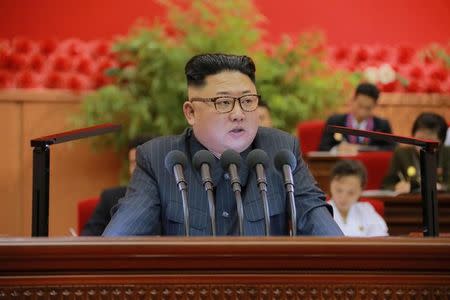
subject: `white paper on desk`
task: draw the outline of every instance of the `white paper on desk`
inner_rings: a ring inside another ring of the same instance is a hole
[[[336,151],[311,151],[307,153],[308,158],[309,157],[346,157],[355,156],[358,154],[341,154]]]
[[[400,193],[395,191],[389,190],[364,190],[361,196],[364,197],[372,197],[383,196],[387,196],[394,197],[400,194]]]

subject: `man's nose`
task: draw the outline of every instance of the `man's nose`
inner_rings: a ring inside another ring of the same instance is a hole
[[[240,105],[239,101],[237,100],[235,100],[234,106],[233,110],[230,113],[230,117],[232,121],[240,121],[244,119],[245,118],[245,114]]]

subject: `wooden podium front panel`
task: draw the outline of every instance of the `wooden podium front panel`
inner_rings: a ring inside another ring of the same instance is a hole
[[[170,238],[150,237],[111,239],[94,238],[50,239],[45,238],[0,240],[0,299],[232,299],[421,299],[447,299],[450,295],[450,238],[309,238],[305,237],[289,238]]]

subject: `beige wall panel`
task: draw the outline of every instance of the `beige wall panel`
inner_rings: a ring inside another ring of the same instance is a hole
[[[20,145],[21,139],[21,108],[20,103],[8,102],[0,102],[0,138],[1,136],[0,156],[0,236],[16,236],[21,235],[23,228],[23,211],[21,205],[22,200],[21,156],[21,149]]]
[[[385,93],[380,98],[378,107],[376,109],[376,115],[388,119],[391,123],[392,129],[394,133],[400,135],[411,136],[411,130],[414,121],[419,114],[423,112],[434,112],[440,114],[448,121],[450,121],[450,95],[446,94],[409,94],[393,93],[389,94]]]

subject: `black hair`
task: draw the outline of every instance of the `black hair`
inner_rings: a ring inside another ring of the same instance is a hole
[[[128,150],[134,149],[150,140],[154,138],[156,136],[150,135],[139,135],[141,136],[137,136],[129,141],[128,146]]]
[[[429,112],[423,112],[418,116],[414,122],[412,129],[412,136],[420,129],[427,129],[436,132],[441,143],[443,144],[446,138],[447,131],[448,125],[445,119],[440,115],[435,113]]]
[[[380,93],[380,92],[376,85],[369,83],[360,83],[356,88],[354,97],[356,98],[357,95],[364,95],[369,97],[373,99],[375,102],[376,103],[379,97]]]
[[[334,166],[331,172],[331,180],[336,178],[340,178],[346,176],[358,176],[361,182],[361,187],[364,188],[366,184],[367,180],[367,172],[365,167],[360,161],[356,160],[339,160]]]
[[[205,78],[210,75],[214,75],[226,70],[233,71],[238,71],[246,75],[255,83],[255,74],[256,68],[253,60],[249,57],[244,55],[242,56],[217,53],[211,54],[202,54],[192,57],[187,63],[185,67],[185,73],[188,86],[202,87],[205,83]]]

